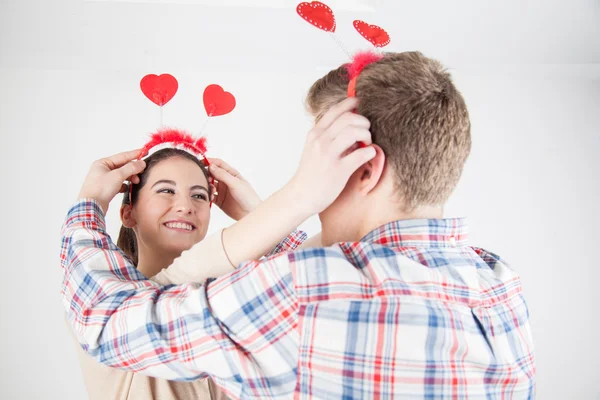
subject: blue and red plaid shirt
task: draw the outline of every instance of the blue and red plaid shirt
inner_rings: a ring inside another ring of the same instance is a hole
[[[373,231],[357,243],[342,243],[329,247],[287,252],[241,265],[235,272],[202,284],[161,286],[143,277],[108,237],[102,212],[94,201],[79,201],[69,212],[62,232],[63,302],[70,322],[84,350],[101,363],[157,377],[176,380],[191,380],[209,376],[232,397],[249,399],[286,398],[363,398],[484,398],[488,399],[533,398],[535,391],[535,367],[528,312],[518,275],[493,253],[467,245],[467,228],[463,219],[393,221]]]

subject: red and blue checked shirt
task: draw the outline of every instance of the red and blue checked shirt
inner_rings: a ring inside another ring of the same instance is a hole
[[[518,275],[494,254],[467,245],[467,225],[460,219],[394,221],[371,232],[358,243],[342,243],[330,247],[288,252],[241,265],[236,271],[207,283],[161,286],[143,277],[107,236],[102,211],[94,201],[80,201],[69,212],[62,232],[63,302],[69,320],[84,350],[101,363],[165,379],[194,380],[208,375],[232,397],[248,399],[303,399],[454,398],[517,399],[535,397],[535,368],[528,312]]]

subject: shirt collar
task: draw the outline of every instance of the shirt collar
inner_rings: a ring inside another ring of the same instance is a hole
[[[375,229],[362,238],[360,242],[369,242],[394,247],[460,247],[468,245],[468,228],[465,218],[448,218],[446,219],[423,219],[401,220],[390,222]]]

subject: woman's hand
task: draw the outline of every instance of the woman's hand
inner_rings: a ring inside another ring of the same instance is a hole
[[[141,150],[132,150],[101,159],[93,162],[83,184],[79,194],[79,199],[86,198],[90,198],[96,200],[106,215],[110,201],[118,194],[126,190],[126,185],[122,182],[129,180],[134,184],[140,183],[137,175],[143,171],[145,167],[145,162],[141,160],[136,160]]]
[[[258,195],[247,180],[235,169],[222,160],[217,158],[208,158],[211,164],[209,169],[211,174],[216,181],[216,190],[218,194],[214,199],[214,203],[226,213],[230,217],[235,220],[239,220],[255,209],[262,201]]]
[[[348,98],[330,108],[308,134],[301,159],[297,171],[286,187],[294,196],[296,200],[295,207],[300,210],[304,210],[308,217],[324,210],[337,198],[346,185],[350,177],[359,167],[368,162],[376,156],[376,152],[372,144],[369,119],[352,112],[358,105],[358,100],[354,98]]]
[[[263,202],[252,212],[222,232],[222,243],[224,251],[232,265],[236,265],[245,260],[256,260],[266,253],[298,226],[308,218],[329,206],[339,195],[347,184],[349,178],[356,170],[376,156],[376,151],[372,143],[369,120],[351,111],[359,105],[355,98],[347,99],[332,107],[315,126],[308,135],[300,163],[297,172],[284,188],[276,192]],[[221,197],[221,188],[217,197]]]

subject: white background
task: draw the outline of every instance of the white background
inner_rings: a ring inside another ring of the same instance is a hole
[[[295,1],[162,1],[141,2],[62,0],[4,0],[0,1],[0,160],[2,187],[2,269],[0,351],[0,399],[85,399],[85,392],[59,300],[61,273],[59,264],[60,226],[93,159],[141,146],[159,121],[159,109],[141,94],[138,81],[147,73],[172,73],[179,81],[180,91],[164,109],[164,123],[197,132],[206,120],[200,97],[205,86],[217,82],[236,96],[238,105],[232,114],[210,120],[206,128],[212,156],[222,157],[241,170],[265,198],[292,177],[310,121],[303,109],[303,97],[313,81],[348,59],[327,34],[310,26],[295,14]],[[389,51],[418,50],[448,65],[469,106],[472,120],[473,149],[459,186],[447,208],[447,216],[468,216],[472,243],[503,255],[521,274],[530,309],[538,367],[538,399],[600,399],[600,353],[597,339],[600,299],[599,231],[600,83],[600,3],[596,1],[500,1],[413,2],[356,0],[329,2],[337,17],[339,39],[352,51],[370,46],[352,29],[352,20],[359,19],[385,27],[393,38]],[[108,215],[109,231],[116,236],[119,225],[116,202]],[[214,211],[211,232],[229,223],[229,219]],[[315,217],[302,226],[311,234],[319,229]]]

